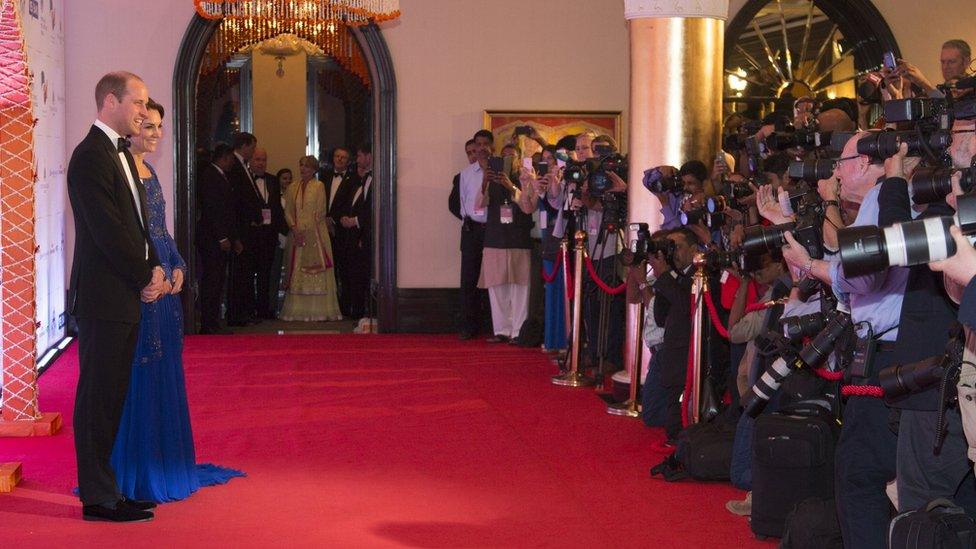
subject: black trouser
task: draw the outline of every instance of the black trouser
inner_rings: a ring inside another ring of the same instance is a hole
[[[681,397],[684,391],[684,385],[665,387],[667,393],[666,416],[665,432],[669,440],[676,440],[678,435],[683,429],[681,406]]]
[[[121,418],[129,383],[133,359],[139,331],[139,324],[77,317],[80,371],[73,417],[74,437],[77,461],[79,494],[83,505],[93,505],[114,502],[120,498],[117,482],[110,463],[110,459]]]
[[[209,243],[199,245],[199,250],[201,262],[200,295],[201,325],[202,329],[217,329],[220,325],[220,307],[222,302],[227,270],[228,253],[221,250],[217,242]]]
[[[459,331],[469,333],[473,335],[480,332],[485,323],[486,319],[490,319],[487,290],[477,288],[482,265],[484,234],[484,225],[466,220],[462,228],[461,243],[460,302],[460,322]]]
[[[270,296],[272,269],[275,259],[275,255],[279,244],[276,231],[271,225],[253,228],[251,240],[254,244],[254,264],[255,272],[254,276],[255,284],[254,290],[256,296],[254,302],[257,314],[262,317],[269,318],[274,317],[276,303],[271,301]],[[280,279],[280,268],[277,274]],[[250,286],[246,289],[250,292]]]
[[[625,293],[614,295],[605,294],[588,275],[584,268],[584,299],[583,303],[586,326],[587,354],[593,367],[597,366],[600,358],[599,345],[601,335],[600,322],[601,301],[605,299],[606,327],[606,344],[603,354],[604,361],[611,364],[611,370],[605,373],[610,373],[623,367],[623,352],[625,325]],[[593,265],[598,275],[608,286],[616,286],[621,282],[616,275],[617,256],[613,255],[604,259],[593,259]]]
[[[933,451],[938,422],[938,411],[901,410],[898,435],[897,468],[898,503],[899,513],[922,508],[930,501],[939,498],[948,498],[971,514],[976,510],[976,485],[974,485],[973,469],[967,457],[968,443],[963,431],[962,421],[958,407],[947,409],[945,428],[946,435],[938,456]]]
[[[257,252],[256,242],[251,238],[244,238],[243,243],[243,251],[239,254],[231,254],[230,279],[230,286],[228,290],[228,306],[227,315],[229,323],[243,323],[252,317],[255,312],[255,292],[254,294]]]

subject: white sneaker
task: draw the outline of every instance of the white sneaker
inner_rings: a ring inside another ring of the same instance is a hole
[[[732,513],[739,516],[751,516],[752,496],[752,491],[746,493],[745,499],[741,501],[735,500],[727,501],[726,506],[727,510]]]

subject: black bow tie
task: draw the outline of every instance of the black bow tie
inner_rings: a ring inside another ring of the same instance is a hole
[[[128,149],[131,145],[131,140],[127,137],[119,137],[117,140],[117,151],[122,152]]]

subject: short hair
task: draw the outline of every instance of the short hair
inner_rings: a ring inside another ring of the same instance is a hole
[[[150,96],[147,106],[147,110],[156,110],[159,114],[161,119],[164,118],[165,112],[163,107],[152,98]]]
[[[293,175],[292,169],[288,168],[281,168],[276,174],[276,179],[280,180],[282,175],[286,173]]]
[[[852,122],[857,122],[859,113],[857,103],[854,99],[846,97],[839,97],[837,98],[827,100],[821,103],[820,110],[821,113],[835,109],[842,111]]]
[[[771,155],[766,158],[763,165],[764,171],[773,173],[781,177],[788,172],[789,166],[791,162],[791,158],[789,154],[785,152],[779,152]]]
[[[372,145],[369,141],[360,143],[357,147],[357,153],[372,154]]]
[[[486,129],[476,131],[472,139],[476,139],[480,137],[485,138],[489,141],[487,142],[494,144],[494,135],[491,131]]]
[[[212,152],[211,157],[211,161],[216,163],[216,162],[233,154],[234,151],[232,147],[226,143],[222,142],[218,142],[215,146]]]
[[[304,166],[312,168],[317,170],[319,167],[319,162],[317,158],[313,155],[307,155],[300,158],[298,162],[300,166]]]
[[[555,146],[557,150],[558,149],[564,149],[570,151],[574,151],[576,144],[576,135],[566,135],[558,140]]]
[[[342,145],[334,147],[330,156],[334,158],[335,153],[339,151],[344,151],[349,157],[350,153],[350,149],[345,146]]]
[[[951,39],[942,44],[942,48],[953,48],[959,50],[964,58],[972,59],[972,54],[970,46],[967,42],[961,39]]]
[[[97,82],[95,90],[96,108],[100,110],[106,97],[110,94],[113,95],[120,100],[125,94],[128,82],[133,79],[143,81],[138,75],[127,71],[115,71],[106,74]]]
[[[606,134],[601,134],[596,136],[593,140],[593,142],[603,142],[609,144],[614,150],[614,151],[618,150],[618,146],[614,138]]]
[[[521,152],[518,146],[512,143],[508,143],[502,147],[502,149],[503,153],[506,149],[513,149],[516,153],[517,154],[521,154]]]
[[[696,233],[687,227],[678,227],[670,231],[669,235],[674,234],[678,234],[682,235],[686,243],[690,246],[697,246],[701,243]]]
[[[467,147],[475,144],[476,142],[474,138],[467,140],[464,145],[464,148],[467,149]]]
[[[233,136],[232,146],[234,150],[238,150],[246,146],[256,144],[257,140],[255,136],[248,132],[236,132]]]
[[[708,179],[708,173],[707,168],[704,163],[698,160],[692,160],[683,164],[678,171],[678,177],[681,177],[685,175],[691,175],[703,183]]]

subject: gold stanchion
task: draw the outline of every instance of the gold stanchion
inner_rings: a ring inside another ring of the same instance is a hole
[[[643,344],[642,337],[644,329],[645,307],[642,295],[641,299],[638,304],[637,313],[637,327],[634,345],[633,361],[631,366],[630,377],[629,397],[627,402],[611,404],[607,406],[607,413],[611,415],[630,417],[639,417],[638,389],[640,384],[640,374],[642,367]]]
[[[703,295],[707,290],[707,286],[705,267],[705,256],[701,253],[696,253],[693,260],[693,265],[697,268],[693,277],[692,295],[694,306],[692,313],[692,331],[690,344],[691,348],[692,388],[689,400],[686,404],[688,411],[689,423],[694,424],[700,421],[700,411],[702,347],[704,318],[704,310]]]
[[[583,230],[577,230],[574,235],[575,245],[575,263],[573,267],[574,277],[572,338],[569,362],[569,369],[566,373],[552,377],[552,384],[560,386],[577,387],[592,386],[596,383],[593,379],[585,377],[580,371],[583,347],[581,337],[582,313],[582,286],[584,255],[586,247],[587,233]]]

